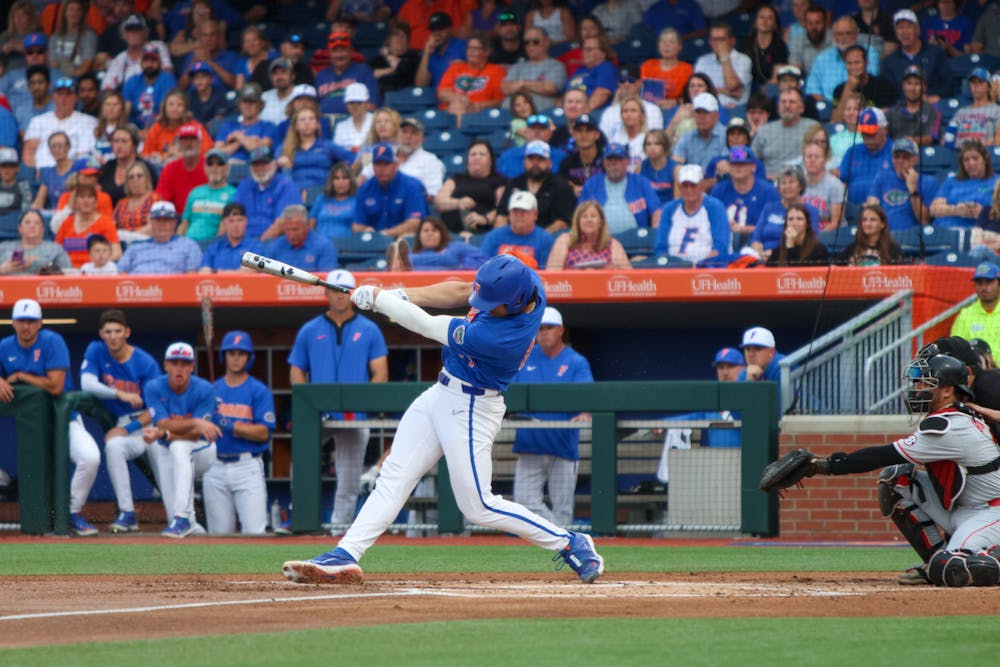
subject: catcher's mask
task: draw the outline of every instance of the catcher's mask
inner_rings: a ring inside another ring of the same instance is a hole
[[[908,388],[903,399],[910,414],[921,414],[929,412],[935,388],[946,386],[953,386],[968,398],[974,398],[973,391],[967,387],[968,372],[966,365],[954,357],[940,354],[930,357],[919,356],[906,366],[904,380]]]

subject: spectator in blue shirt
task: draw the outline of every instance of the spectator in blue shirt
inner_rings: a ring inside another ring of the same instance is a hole
[[[951,96],[953,89],[952,76],[945,53],[935,45],[924,43],[920,38],[919,23],[915,13],[909,9],[902,9],[894,14],[893,21],[899,48],[884,58],[882,65],[883,75],[891,82],[896,89],[901,89],[906,70],[913,65],[919,66],[925,75],[928,89],[924,99],[927,103],[936,104],[941,98]]]
[[[436,89],[446,71],[453,61],[465,60],[466,48],[466,42],[462,39],[455,38],[452,33],[452,20],[446,12],[439,12],[432,15],[429,19],[429,33],[415,77],[415,85],[425,87],[432,87]]]
[[[497,159],[496,167],[498,172],[509,179],[518,177],[525,172],[525,151],[527,143],[536,140],[550,144],[550,158],[552,162],[552,170],[558,172],[563,161],[569,154],[562,149],[551,145],[551,140],[555,130],[555,126],[546,114],[533,114],[527,118],[526,124],[529,131],[525,145],[512,147],[504,151]]]
[[[356,195],[358,187],[351,168],[342,162],[331,167],[323,192],[315,200],[310,211],[310,225],[324,237],[332,239],[352,235],[356,207]]]
[[[243,204],[250,215],[247,233],[250,238],[265,241],[277,237],[281,232],[277,221],[281,212],[288,206],[302,202],[301,191],[288,177],[278,173],[273,153],[269,146],[261,146],[250,153],[250,174],[239,185],[233,200]]]
[[[345,89],[350,83],[357,82],[363,84],[368,88],[370,100],[374,107],[381,106],[381,93],[377,81],[371,68],[363,62],[352,62],[350,36],[345,32],[332,32],[329,37],[330,66],[318,72],[316,76],[316,87],[319,95],[321,111],[325,114],[331,113],[348,114],[344,98]]]
[[[917,170],[919,159],[919,149],[915,141],[908,137],[902,137],[893,142],[892,155],[892,170],[880,172],[873,182],[867,203],[880,205],[886,214],[889,231],[896,232],[914,227],[920,224],[927,224],[930,219],[929,206],[933,199],[937,190],[937,182],[932,176],[919,174]]]
[[[587,109],[593,112],[610,104],[618,87],[618,72],[612,61],[613,52],[606,36],[590,37],[583,40],[581,49],[583,65],[568,78],[565,90],[582,89],[586,92],[588,103]]]
[[[533,268],[545,267],[554,242],[552,234],[537,226],[538,212],[538,202],[533,194],[524,190],[515,193],[510,197],[509,210],[510,220],[509,225],[495,228],[487,234],[481,246],[481,253],[488,258],[505,253],[514,254],[530,265],[533,259],[536,264]]]
[[[330,139],[322,136],[320,129],[319,115],[312,107],[303,107],[293,113],[287,134],[278,138],[279,143],[275,152],[279,155],[277,163],[279,167],[288,170],[293,181],[302,189],[323,186],[333,165],[342,162],[349,164],[353,163],[356,156],[351,150],[334,144]]]
[[[319,234],[310,228],[308,220],[308,210],[303,204],[295,204],[284,208],[280,220],[283,234],[270,242],[267,247],[267,255],[274,259],[311,272],[327,271],[337,268],[338,262],[336,250],[331,240]]]
[[[183,64],[178,81],[179,87],[184,90],[188,90],[191,85],[191,68],[195,63],[204,62],[212,69],[213,86],[225,90],[232,90],[236,84],[236,76],[240,63],[240,56],[224,47],[225,43],[225,34],[219,21],[208,20],[197,26],[194,50],[188,55]]]
[[[174,205],[168,201],[158,201],[152,205],[149,216],[151,237],[149,240],[131,243],[117,263],[119,272],[129,274],[173,274],[192,273],[198,270],[202,261],[202,251],[196,242],[186,237],[177,235],[178,216]]]
[[[774,335],[770,330],[759,326],[748,329],[743,336],[741,346],[746,362],[746,367],[739,373],[738,381],[769,381],[778,383],[778,412],[780,417],[783,408],[781,400],[780,387],[781,377],[780,362],[786,355],[777,352]]]
[[[808,219],[815,233],[819,232],[818,222],[820,218],[818,210],[812,205],[803,203],[803,195],[807,185],[805,176],[799,166],[787,166],[778,175],[778,191],[781,199],[766,204],[763,208],[750,238],[750,245],[762,259],[766,259],[778,248],[784,238],[785,220],[788,208],[794,204],[803,205],[808,214]]]
[[[122,94],[127,103],[129,112],[129,120],[139,128],[148,129],[155,121],[163,100],[170,91],[177,87],[177,81],[172,72],[162,69],[159,50],[154,44],[147,44],[143,49],[141,59],[142,72],[131,77],[123,83]]]
[[[696,164],[704,171],[713,158],[726,155],[728,151],[726,129],[719,121],[719,104],[717,98],[709,92],[703,92],[695,96],[692,102],[695,130],[685,133],[678,141],[674,149],[673,158],[678,164]]]
[[[659,197],[647,177],[628,172],[629,156],[628,144],[610,143],[605,150],[603,161],[604,173],[592,176],[585,183],[580,196],[580,202],[594,200],[601,204],[607,219],[608,229],[612,235],[637,227],[654,228],[659,225],[661,211]]]
[[[885,114],[879,108],[867,108],[858,117],[858,131],[862,136],[863,143],[850,147],[845,154],[838,171],[840,180],[848,187],[848,201],[859,205],[866,202],[872,184],[880,173],[889,172],[892,168],[892,148],[887,140],[888,124]]]
[[[381,142],[372,147],[372,164],[375,177],[365,182],[358,190],[356,197],[356,207],[354,231],[377,231],[395,237],[415,233],[420,220],[426,216],[426,191],[419,179],[400,173],[395,160],[395,152],[392,144]]]
[[[260,114],[264,106],[261,89],[256,83],[245,84],[238,97],[239,117],[223,122],[218,129],[215,136],[217,148],[224,150],[234,160],[247,161],[250,152],[262,146],[272,147],[275,124],[260,119]]]
[[[704,13],[699,3],[694,0],[660,0],[650,6],[644,13],[642,23],[651,29],[653,34],[657,34],[666,27],[674,27],[683,39],[691,39],[707,34],[707,25]]]
[[[241,269],[241,258],[244,252],[254,252],[263,254],[265,250],[264,245],[257,240],[249,238],[246,233],[248,221],[246,209],[242,203],[236,202],[229,202],[223,209],[220,227],[223,231],[223,235],[219,237],[206,247],[203,256],[200,272],[205,273],[224,271],[235,271]]]
[[[710,191],[710,195],[721,201],[726,208],[729,225],[734,237],[734,249],[738,250],[748,243],[763,210],[767,204],[779,201],[780,197],[776,188],[764,177],[764,170],[749,147],[738,145],[732,147],[728,156],[729,178],[718,181]]]
[[[948,177],[940,186],[930,206],[930,211],[936,226],[951,228],[971,228],[979,218],[982,211],[991,207],[993,190],[997,179],[992,166],[989,153],[980,141],[967,141],[962,145],[958,157],[958,171],[956,175]]]

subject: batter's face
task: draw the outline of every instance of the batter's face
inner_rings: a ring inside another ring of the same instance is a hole
[[[749,345],[743,348],[744,357],[748,365],[756,365],[765,370],[773,359],[776,352],[775,348],[752,346]]]
[[[12,322],[18,342],[23,347],[29,347],[35,343],[42,325],[42,320],[28,319],[19,319]]]
[[[745,367],[741,365],[720,362],[715,365],[717,380],[721,382],[734,382],[738,380],[739,374]]]
[[[168,378],[168,386],[176,393],[181,393],[187,389],[194,370],[194,363],[190,361],[178,360],[166,360],[164,364],[165,371]]]
[[[124,349],[126,345],[131,332],[129,328],[117,322],[107,322],[99,331],[100,338],[105,344],[112,356],[116,355]]]
[[[249,359],[249,353],[241,350],[227,350],[225,354],[226,372],[232,374],[240,374],[244,372],[246,364]]]

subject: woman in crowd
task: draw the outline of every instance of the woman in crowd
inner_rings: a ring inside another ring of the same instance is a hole
[[[968,85],[972,100],[970,105],[959,108],[948,124],[946,135],[953,135],[953,139],[949,138],[955,146],[962,146],[966,141],[977,140],[987,146],[1000,145],[1000,108],[994,95],[988,71],[984,68],[977,68],[971,72],[968,78]]]
[[[652,100],[664,111],[675,108],[680,102],[693,71],[691,64],[681,60],[682,40],[676,28],[668,27],[660,32],[657,44],[659,58],[649,59],[642,64],[640,74],[643,79],[656,80],[662,81],[664,86],[663,96]]]
[[[545,29],[553,43],[570,42],[577,41],[577,31],[576,22],[570,10],[559,0],[532,0],[531,9],[526,16],[525,29],[536,27]]]
[[[72,264],[64,249],[59,244],[44,240],[45,226],[40,211],[32,208],[21,214],[18,226],[19,240],[0,243],[0,275],[35,274],[42,272],[54,272],[53,267],[60,271],[71,268]]]
[[[194,51],[196,43],[196,34],[197,26],[206,21],[217,20],[210,0],[193,0],[183,28],[175,33],[168,44],[168,50],[172,58],[182,60]],[[222,34],[226,34],[226,25],[224,21],[218,23]],[[239,90],[241,85],[235,89]]]
[[[579,36],[575,41],[581,45],[588,38],[606,38],[607,34],[601,22],[595,16],[589,15],[581,18],[578,27]],[[571,77],[583,64],[583,52],[582,47],[576,46],[556,58],[565,65],[567,77]],[[615,57],[612,62],[617,66],[617,58]],[[557,42],[549,32],[553,43]]]
[[[844,106],[842,122],[845,127],[829,137],[829,145],[831,152],[831,158],[838,166],[849,148],[863,142],[861,133],[857,129],[858,118],[864,103],[863,96],[859,93],[852,93],[847,96]]]
[[[67,134],[62,131],[56,131],[49,136],[48,141],[49,150],[55,161],[55,165],[41,168],[38,176],[39,188],[33,204],[33,208],[48,210],[54,210],[60,197],[66,190],[66,183],[73,166],[73,161],[68,158],[71,143]]]
[[[457,239],[453,239],[447,227],[440,218],[430,216],[423,219],[418,227],[411,252],[405,239],[395,242],[387,251],[388,271],[424,270],[477,269],[487,258],[481,254],[477,248]]]
[[[963,144],[958,155],[958,173],[954,176],[949,176],[941,185],[931,203],[930,212],[936,226],[948,228],[970,228],[978,220],[983,209],[990,207],[992,195],[997,178],[994,173],[989,154],[983,144],[978,141],[968,141]]]
[[[647,120],[645,108],[638,96],[630,96],[621,100],[620,109],[622,124],[619,130],[609,139],[609,143],[620,143],[629,145],[629,171],[636,173],[638,172],[645,157],[644,144],[647,131]]]
[[[788,63],[789,49],[783,38],[778,10],[773,5],[762,5],[757,10],[751,30],[739,51],[749,56],[752,63],[753,89],[758,90],[774,80],[774,65]]]
[[[456,232],[483,233],[493,228],[497,213],[497,206],[507,180],[496,171],[496,159],[491,144],[485,140],[476,140],[467,148],[466,171],[462,174],[456,174],[446,179],[434,199],[435,208],[442,213],[442,218],[449,231]]]
[[[580,204],[574,213],[570,230],[556,238],[548,258],[547,269],[552,270],[596,268],[631,269],[631,264],[622,244],[611,236],[604,211],[600,204],[591,199]]]
[[[787,207],[782,233],[782,237],[778,246],[769,256],[767,262],[767,266],[786,266],[816,264],[825,263],[828,259],[828,251],[825,245],[818,240],[814,231],[814,224],[806,207],[801,204],[792,204]]]
[[[372,126],[366,141],[360,148],[352,168],[355,174],[359,174],[364,167],[371,163],[371,152],[376,143],[387,142],[394,146],[398,146],[398,141],[401,123],[401,115],[396,110],[385,107],[381,107],[374,112]]]
[[[94,130],[95,136],[95,150],[98,154],[101,163],[112,158],[111,137],[114,131],[119,128],[128,126],[130,123],[126,109],[126,103],[122,94],[114,89],[102,93],[99,113],[97,123]]]
[[[644,151],[646,156],[641,165],[639,173],[649,179],[658,195],[661,205],[673,199],[673,175],[677,163],[670,157],[672,148],[670,140],[666,133],[662,130],[652,130],[646,133],[644,143]]]
[[[781,244],[784,234],[786,212],[793,205],[804,205],[808,213],[808,218],[811,224],[816,225],[820,215],[814,207],[803,203],[803,196],[806,186],[805,177],[800,167],[790,166],[783,169],[779,174],[777,187],[781,200],[766,204],[762,210],[751,238],[751,248],[765,261]]]
[[[10,6],[5,30],[0,35],[0,55],[5,59],[7,71],[25,67],[26,63],[24,55],[24,39],[30,34],[42,31],[35,6],[30,0],[16,0]]]
[[[530,131],[527,126],[527,119],[537,114],[537,109],[532,95],[525,92],[517,92],[510,96],[510,109],[512,117],[508,134],[509,142],[512,146],[518,147],[526,145]]]
[[[351,169],[343,162],[334,165],[330,170],[323,193],[316,198],[310,212],[310,223],[320,236],[332,239],[351,235],[353,231],[352,227],[355,214],[357,183]]]
[[[70,202],[71,212],[62,223],[54,241],[63,246],[75,267],[79,267],[89,260],[87,241],[92,234],[100,234],[112,242],[112,260],[115,261],[121,257],[122,250],[114,223],[111,216],[101,214],[97,209],[97,188],[89,184],[77,185]]]
[[[420,63],[421,56],[420,52],[410,48],[411,33],[410,28],[406,23],[392,23],[387,37],[378,55],[373,58],[369,63],[378,82],[382,94],[403,89],[414,85],[415,75]]]
[[[97,51],[98,36],[85,20],[89,5],[85,0],[66,0],[61,5],[55,29],[49,39],[49,63],[63,75],[75,78],[91,70]]]
[[[994,262],[1000,261],[1000,178],[994,186],[990,204],[982,209],[974,227],[970,233],[970,254],[978,260]]]
[[[285,137],[291,124],[291,118],[299,109],[310,108],[315,112],[320,122],[320,130],[323,137],[335,137],[335,130],[328,117],[320,112],[320,106],[315,87],[311,85],[300,85],[295,88],[294,96],[285,109],[285,118],[277,126],[273,136],[281,138]],[[347,119],[340,122],[346,122],[351,119]]]
[[[718,99],[718,94],[710,78],[703,73],[697,72],[692,74],[689,78],[682,97],[682,103],[664,111],[665,131],[675,145],[681,136],[695,129],[694,118],[694,111],[692,101],[699,93],[708,92]],[[725,122],[722,117],[723,110],[720,106],[720,122]]]
[[[168,93],[162,101],[158,115],[148,130],[141,152],[142,156],[157,164],[164,164],[171,159],[179,156],[179,149],[175,140],[179,128],[188,123],[196,123],[201,133],[202,152],[207,153],[213,146],[212,138],[205,127],[194,119],[189,107],[189,99],[185,92],[177,89]]]
[[[817,126],[811,136],[808,131],[803,140],[803,165],[807,184],[803,197],[804,202],[811,205],[819,211],[820,217],[818,224],[821,231],[834,229],[841,224],[844,209],[845,185],[828,171],[829,160],[831,156],[827,136],[821,125]]]
[[[350,150],[336,145],[320,135],[320,125],[317,113],[308,107],[294,113],[288,130],[277,150],[278,156],[277,167],[289,170],[292,179],[299,188],[309,188],[323,186],[327,181],[327,176],[334,163],[342,161],[353,161],[355,156]]]
[[[853,242],[841,252],[838,259],[840,263],[855,266],[866,266],[896,264],[905,261],[901,247],[893,239],[889,228],[887,215],[881,206],[876,204],[864,204],[861,209],[860,219]]]
[[[115,130],[111,137],[113,157],[101,167],[98,179],[100,187],[111,196],[112,202],[115,205],[126,196],[127,172],[132,165],[138,163],[146,163],[138,155],[138,147],[141,140],[141,135],[138,129],[130,125]],[[155,182],[151,185],[155,187]]]
[[[127,168],[124,195],[117,203],[112,216],[120,238],[127,242],[149,239],[149,212],[152,205],[161,198],[153,189],[152,177],[148,165],[142,161],[136,160]]]
[[[371,131],[374,114],[369,110],[370,104],[366,102],[353,101],[346,103],[348,117],[336,123],[332,137],[332,141],[339,146],[354,151],[359,150]],[[364,86],[364,84],[352,84],[351,88],[355,85]],[[277,136],[286,136],[282,134]]]
[[[245,57],[239,62],[234,89],[238,91],[242,89],[245,84],[251,81],[260,81],[257,71],[260,67],[266,72],[269,65],[271,46],[270,42],[263,27],[258,25],[253,25],[244,29],[242,35],[242,53]],[[269,81],[269,76],[265,75],[263,79]]]

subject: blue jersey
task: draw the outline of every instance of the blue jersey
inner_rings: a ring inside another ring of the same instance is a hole
[[[523,312],[513,316],[496,317],[472,308],[464,318],[454,318],[449,324],[448,341],[441,351],[444,368],[455,377],[472,386],[488,389],[505,390],[525,362],[534,344],[545,306],[544,286],[538,276],[533,271],[532,276],[538,296],[536,307],[529,313]]]
[[[293,247],[284,235],[277,237],[267,244],[267,252],[270,257],[278,261],[312,272],[330,271],[338,266],[338,256],[334,245],[330,239],[322,236],[313,230],[309,230],[306,238],[300,247]]]
[[[35,342],[27,348],[21,346],[18,341],[16,335],[11,335],[0,341],[0,377],[6,378],[16,372],[22,372],[38,376],[45,377],[50,370],[66,370],[63,391],[70,391],[73,387],[69,371],[70,361],[67,345],[60,334],[43,328],[39,332]]]
[[[552,359],[536,345],[531,352],[524,366],[515,377],[515,381],[521,383],[592,383],[593,379],[589,363],[584,357],[567,345]],[[517,429],[513,451],[519,453],[555,456],[574,461],[579,459],[579,429],[557,428],[559,429]],[[557,421],[571,419],[576,413],[530,413],[532,417],[542,420]]]
[[[356,198],[355,222],[369,226],[379,231],[393,227],[408,220],[416,218],[421,219],[427,215],[426,198],[426,191],[420,180],[397,171],[395,176],[385,187],[375,178],[369,179],[357,189]]]
[[[214,421],[223,432],[222,437],[215,441],[218,455],[237,455],[245,452],[260,454],[268,450],[269,442],[255,442],[237,437],[233,434],[233,426],[238,423],[264,424],[273,434],[276,424],[273,396],[264,384],[255,378],[248,376],[242,383],[234,387],[229,385],[223,377],[214,383],[216,402]]]
[[[316,223],[315,231],[324,237],[332,239],[340,237],[351,236],[353,232],[353,224],[356,207],[356,199],[353,195],[344,199],[337,199],[321,194],[315,201],[310,212],[310,218],[315,219]]]
[[[203,419],[211,421],[215,413],[216,403],[215,391],[211,383],[197,376],[191,376],[187,389],[179,394],[169,387],[167,375],[162,375],[147,383],[144,389],[143,396],[154,426],[164,419]]]
[[[784,221],[787,210],[780,200],[766,204],[756,222],[756,226],[751,237],[751,242],[760,242],[765,250],[776,250],[783,239]],[[818,234],[819,213],[811,204],[803,204],[809,214],[813,229]]]
[[[651,216],[662,207],[659,197],[651,182],[644,176],[627,172],[625,181],[624,196],[629,211],[633,216],[638,227],[651,228]],[[589,178],[584,184],[579,201],[595,200],[603,206],[607,204],[608,199],[607,184],[607,177],[603,174],[597,174]],[[624,229],[616,230],[609,225],[611,233],[615,233]]]
[[[780,196],[776,188],[765,179],[761,177],[755,177],[752,188],[744,195],[737,192],[731,180],[727,179],[719,182],[712,188],[710,194],[718,199],[725,205],[728,219],[731,224],[746,225],[754,226],[766,204],[780,201]],[[758,173],[765,173],[761,169]]]
[[[915,227],[919,224],[914,214],[908,187],[905,181],[899,177],[895,170],[882,172],[875,178],[869,195],[878,199],[887,217],[890,231],[895,232]],[[918,190],[921,194],[921,201],[929,204],[933,199],[937,190],[937,181],[931,176],[922,174],[919,178]]]
[[[642,162],[639,174],[649,179],[654,190],[657,194],[661,204],[665,204],[673,199],[673,176],[674,170],[677,165],[672,159],[668,159],[664,167],[658,170],[653,167],[647,158]]]
[[[879,174],[893,170],[892,163],[892,145],[888,140],[878,152],[872,153],[862,142],[849,148],[841,162],[839,169],[840,179],[847,187],[848,193],[848,201],[857,204],[864,204],[867,199],[871,185]]]
[[[103,384],[116,390],[142,395],[146,384],[162,375],[157,363],[150,355],[136,346],[129,358],[122,363],[113,358],[104,342],[95,340],[89,344],[85,352],[80,372],[81,377],[85,374],[93,375]],[[100,399],[104,407],[116,417],[133,413],[136,409],[126,402],[115,399]]]
[[[554,242],[554,238],[552,234],[539,227],[535,227],[528,235],[515,234],[510,228],[508,224],[491,230],[486,236],[480,248],[483,255],[488,258],[515,250],[536,260],[540,269],[544,269]]]

